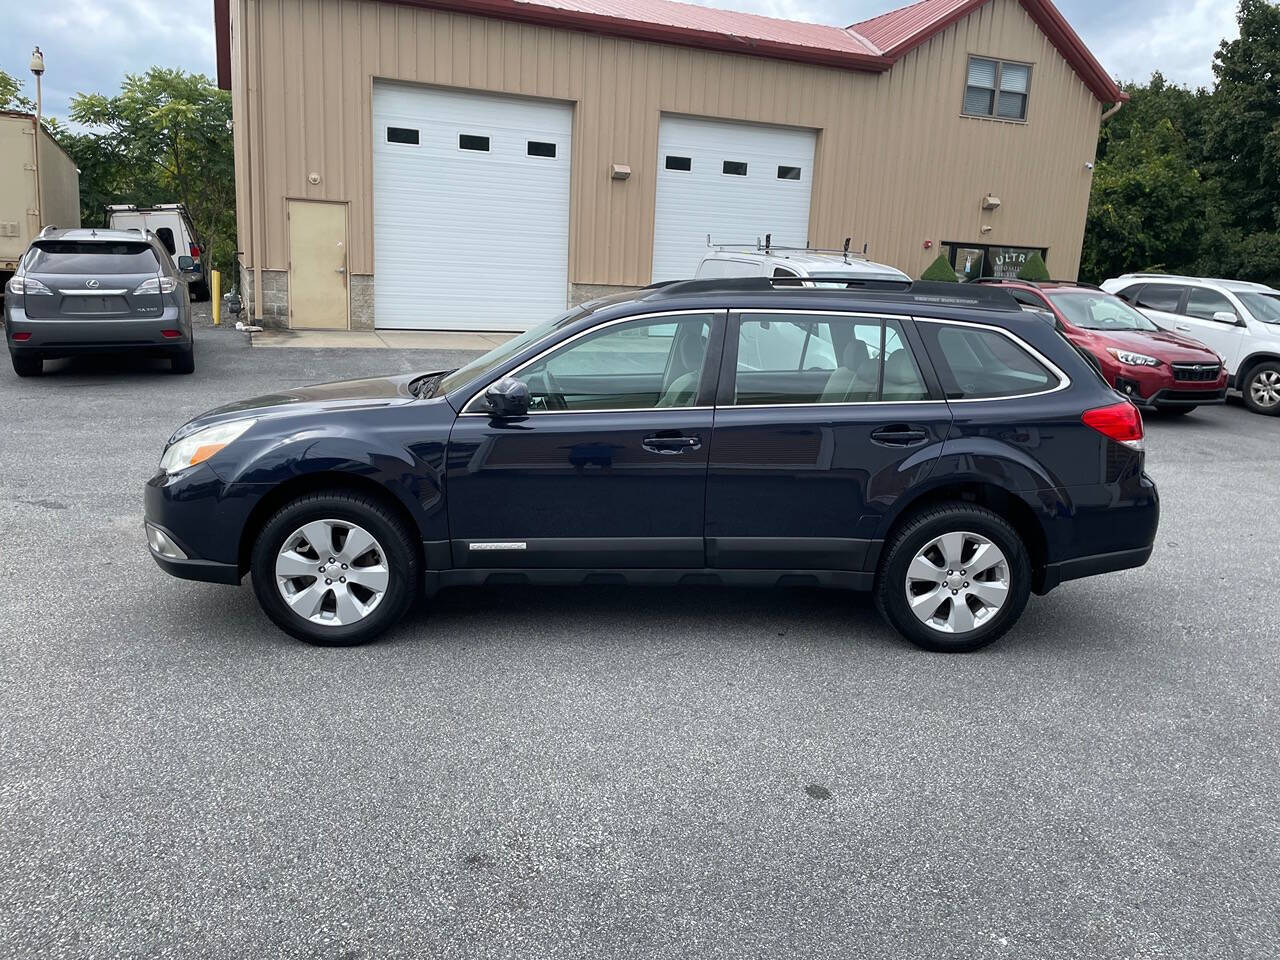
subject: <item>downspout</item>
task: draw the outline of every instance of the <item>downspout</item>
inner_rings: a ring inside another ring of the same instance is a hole
[[[1124,105],[1124,101],[1117,101],[1112,107],[1103,113],[1100,119],[1100,123],[1104,123],[1119,112]]]

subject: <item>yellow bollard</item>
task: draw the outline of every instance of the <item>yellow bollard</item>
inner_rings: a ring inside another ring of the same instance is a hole
[[[220,285],[220,272],[216,270],[211,270],[210,275],[211,308],[212,314],[212,321],[215,326],[220,325],[220,312],[221,308]]]

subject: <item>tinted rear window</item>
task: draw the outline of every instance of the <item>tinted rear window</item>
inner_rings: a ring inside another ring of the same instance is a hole
[[[159,264],[150,245],[144,242],[46,241],[32,248],[25,265],[27,272],[49,274],[138,274],[159,272]]]
[[[1058,378],[1012,339],[996,331],[948,324],[923,323],[919,326],[948,399],[992,399],[1044,392],[1058,386]]]

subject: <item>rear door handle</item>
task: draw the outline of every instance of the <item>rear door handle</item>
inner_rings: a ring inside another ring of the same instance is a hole
[[[696,436],[686,436],[658,434],[646,437],[642,442],[642,446],[646,451],[661,455],[675,455],[690,451],[697,451],[702,446],[701,438]]]
[[[924,430],[904,425],[893,425],[880,428],[872,432],[871,436],[874,441],[883,445],[908,447],[927,442],[930,435]]]

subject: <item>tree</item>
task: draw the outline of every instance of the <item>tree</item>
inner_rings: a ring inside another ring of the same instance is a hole
[[[1017,279],[1032,282],[1046,282],[1052,279],[1048,271],[1042,255],[1037,251],[1030,256],[1017,273]]]
[[[35,109],[34,101],[22,94],[22,82],[0,68],[0,110],[10,110],[30,113],[34,113]]]
[[[1214,58],[1213,70],[1217,79],[1213,110],[1206,130],[1210,174],[1222,181],[1222,198],[1230,221],[1246,231],[1276,231],[1280,226],[1280,6],[1265,0],[1241,0],[1238,15],[1240,38],[1222,42]]]
[[[940,282],[957,282],[956,274],[945,255],[940,254],[922,274],[921,280]]]
[[[118,95],[79,94],[71,99],[71,119],[91,132],[71,138],[67,147],[82,169],[82,203],[86,222],[100,222],[104,203],[116,202],[150,205],[160,202],[183,202],[208,249],[209,260],[225,269],[230,266],[235,243],[235,197],[230,96],[206,76],[152,66],[145,74],[127,74]]]

